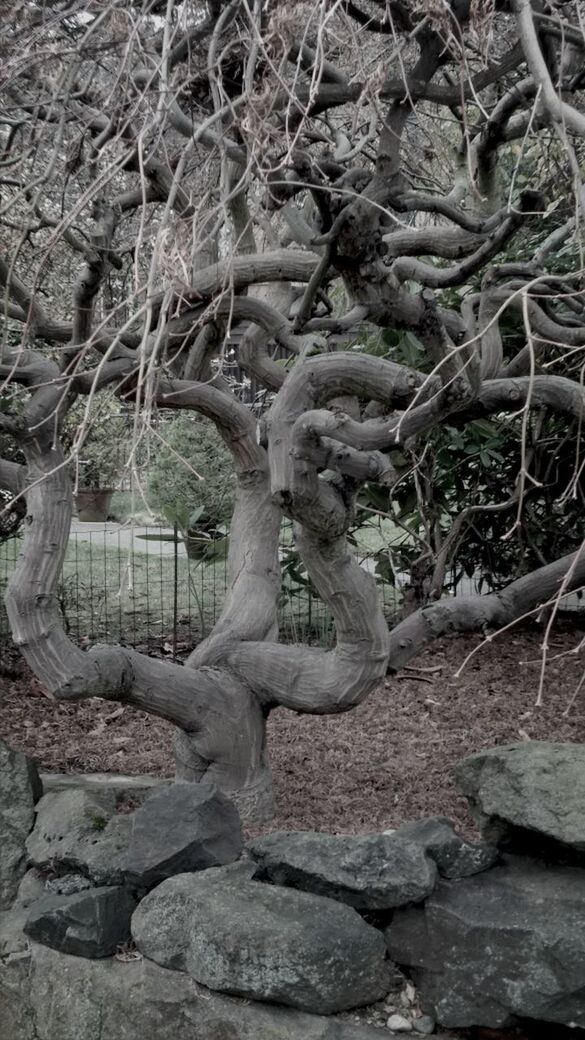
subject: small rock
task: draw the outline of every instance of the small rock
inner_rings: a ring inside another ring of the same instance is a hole
[[[414,1004],[416,999],[416,992],[415,988],[411,982],[407,982],[404,991],[405,996],[409,1004]]]
[[[435,1021],[430,1015],[423,1015],[413,1021],[413,1027],[415,1032],[424,1035],[431,1035],[434,1033],[436,1025]]]
[[[78,892],[83,891],[92,887],[92,883],[87,877],[77,874],[71,874],[47,880],[45,883],[45,890],[53,895],[71,895]]]
[[[130,919],[137,903],[126,889],[119,887],[91,888],[71,895],[51,895],[39,900],[32,906],[24,926],[24,933],[34,940],[59,951],[81,957],[92,958],[108,957],[114,954],[118,945],[128,941],[130,934]]]
[[[361,910],[389,909],[424,900],[432,891],[437,879],[437,868],[420,845],[397,835],[374,834],[359,836],[338,836],[315,832],[275,832],[249,842],[248,849],[258,865],[258,879],[338,900]]]
[[[177,783],[159,789],[147,798],[143,806],[133,814],[129,845],[122,864],[126,880],[140,888],[149,888],[174,875],[229,864],[238,859],[242,851],[243,845],[240,817],[233,803],[212,785],[205,783]]]
[[[399,1014],[394,1014],[389,1017],[386,1024],[389,1029],[395,1032],[411,1032],[413,1028],[412,1023],[405,1017]]]

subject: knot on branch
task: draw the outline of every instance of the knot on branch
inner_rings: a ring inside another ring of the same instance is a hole
[[[55,698],[62,700],[78,700],[98,696],[108,700],[125,700],[131,690],[134,678],[133,668],[129,659],[119,647],[97,644],[83,656],[82,668],[53,691]]]

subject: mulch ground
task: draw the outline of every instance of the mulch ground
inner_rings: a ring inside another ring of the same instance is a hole
[[[447,815],[468,832],[471,824],[464,800],[459,797],[453,783],[453,768],[465,755],[480,748],[523,740],[585,741],[585,684],[578,690],[585,668],[585,628],[564,622],[553,631],[545,669],[541,707],[535,705],[541,675],[543,630],[535,626],[518,628],[478,649],[458,676],[456,672],[482,639],[476,636],[454,637],[437,642],[411,663],[421,671],[408,671],[383,683],[361,706],[342,716],[300,716],[281,708],[269,718],[268,737],[278,810],[268,829],[315,829],[340,833],[356,833],[393,828],[407,820],[435,814]],[[93,699],[70,706],[51,701],[14,652],[0,647],[0,738],[37,759],[42,770],[69,772],[104,772],[172,774],[172,726],[135,710]]]

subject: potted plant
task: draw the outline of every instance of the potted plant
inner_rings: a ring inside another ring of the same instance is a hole
[[[112,497],[116,488],[109,483],[102,484],[103,478],[108,479],[109,474],[102,471],[96,459],[90,459],[86,461],[80,460],[79,469],[80,483],[74,497],[76,512],[80,522],[105,522],[110,512]]]
[[[75,403],[66,417],[62,435],[64,449],[73,453],[77,460],[71,464],[71,478],[75,487],[74,501],[78,519],[82,522],[105,522],[110,512],[112,497],[117,488],[127,436],[127,430],[122,420],[119,402],[111,395],[107,395],[99,407],[92,408],[88,418],[85,413],[85,402]],[[78,446],[80,428],[85,429],[82,444]]]

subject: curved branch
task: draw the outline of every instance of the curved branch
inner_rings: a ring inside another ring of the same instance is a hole
[[[366,698],[386,671],[388,631],[373,578],[360,567],[348,549],[345,537],[325,539],[296,525],[295,530],[296,541],[310,576],[324,601],[333,613],[337,635],[336,648],[330,652],[298,646],[276,646],[266,643],[243,643],[229,649],[226,663],[269,706],[281,705],[296,711],[314,714],[332,714],[347,711]]]
[[[541,89],[548,114],[552,122],[567,128],[580,136],[585,136],[585,116],[575,108],[562,100],[553,85],[547,65],[541,50],[534,22],[531,0],[511,0],[512,8],[515,13],[518,26],[519,37],[527,63],[534,79]]]
[[[297,363],[287,380],[284,388],[270,410],[266,425],[270,448],[269,454],[273,495],[289,510],[292,506],[291,489],[294,485],[294,459],[289,455],[293,444],[293,429],[297,419],[304,413],[337,397],[349,395],[380,401],[390,407],[395,403],[412,399],[417,391],[424,397],[433,392],[437,381],[403,366],[373,356],[339,353],[332,355],[304,359]]]
[[[396,626],[390,633],[389,670],[394,671],[401,669],[428,644],[446,633],[477,631],[484,631],[488,628],[501,628],[529,614],[539,607],[553,602],[560,593],[564,594],[585,584],[585,544],[580,550],[516,580],[499,593],[446,599],[417,611]]]
[[[445,268],[438,268],[415,259],[399,258],[392,264],[392,272],[400,281],[414,280],[430,288],[444,288],[462,284],[488,261],[501,251],[517,229],[522,219],[521,214],[511,214],[497,231],[491,233],[486,241],[473,253],[458,264]]]

